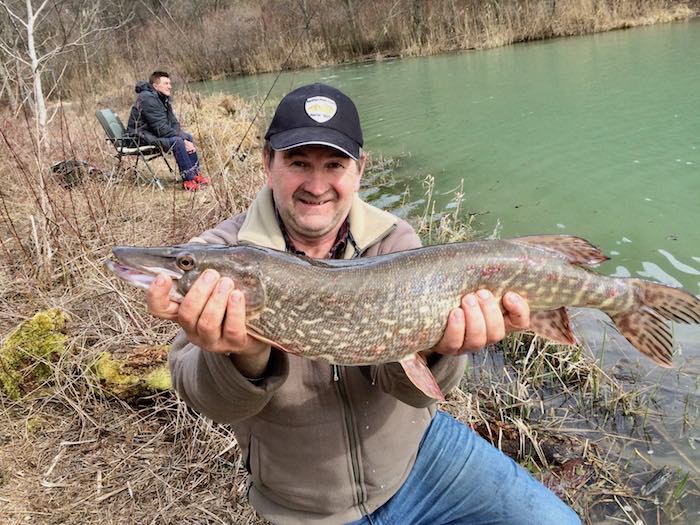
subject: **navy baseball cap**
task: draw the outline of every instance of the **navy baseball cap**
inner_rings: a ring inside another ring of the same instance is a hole
[[[319,83],[315,83],[297,88],[286,95],[279,104],[265,137],[270,143],[274,150],[286,150],[305,145],[327,145],[344,153],[359,161],[363,139],[359,116],[356,107],[350,98],[334,87]]]

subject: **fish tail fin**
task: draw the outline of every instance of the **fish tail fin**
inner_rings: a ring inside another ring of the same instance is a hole
[[[433,375],[422,356],[418,354],[414,354],[403,359],[400,362],[407,376],[413,384],[427,396],[440,401],[445,401],[445,398]]]
[[[639,279],[633,279],[631,284],[635,287],[637,300],[632,308],[611,316],[618,329],[635,347],[658,364],[665,367],[671,367],[672,361],[673,339],[667,321],[671,320],[682,323],[700,323],[700,300],[686,291]]]

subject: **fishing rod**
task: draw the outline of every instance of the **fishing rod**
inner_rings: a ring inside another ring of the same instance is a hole
[[[247,158],[247,153],[239,154],[242,145],[264,106],[291,57],[298,46],[302,38],[309,30],[311,22],[321,6],[317,5],[311,16],[307,19],[304,27],[297,38],[292,48],[281,66],[264,98],[258,107],[249,125],[239,143],[224,165],[221,170],[222,175],[237,155],[239,161],[243,161]]]

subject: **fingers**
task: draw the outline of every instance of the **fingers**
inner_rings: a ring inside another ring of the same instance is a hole
[[[246,319],[245,300],[243,292],[235,289],[235,282],[227,277],[220,278],[215,270],[207,269],[197,280],[188,292],[179,309],[178,321],[185,331],[190,341],[209,352],[245,354],[255,352],[259,354],[270,347],[266,344],[253,340],[248,336],[245,323]]]
[[[178,321],[190,338],[197,334],[197,325],[207,303],[219,278],[219,274],[215,270],[207,269],[195,282],[188,292],[180,305],[178,315]],[[205,325],[208,326],[208,324],[205,319]]]
[[[507,332],[514,331],[525,330],[529,328],[530,320],[530,310],[528,302],[516,293],[509,292],[504,295],[502,302],[505,310],[504,320]]]
[[[179,305],[169,299],[169,293],[172,285],[172,281],[170,277],[160,273],[148,289],[146,295],[147,305],[147,309],[150,314],[162,319],[173,320],[177,319]]]
[[[474,351],[501,340],[505,335],[505,325],[498,301],[489,290],[480,290],[475,294],[468,294],[464,299],[461,307],[465,309],[466,328],[463,349],[467,351]]]
[[[433,350],[444,355],[458,355],[464,342],[465,328],[465,316],[462,308],[455,308],[450,313],[445,331],[442,338]]]
[[[515,293],[509,292],[503,298],[504,315],[501,310],[501,305],[499,301],[490,291],[482,289],[474,293],[465,295],[462,300],[460,308],[453,310],[450,314],[443,337],[433,350],[439,353],[447,355],[458,355],[466,352],[475,351],[502,340],[508,331],[527,329],[529,325],[530,310],[527,301]]]
[[[239,290],[235,290],[229,295],[226,307],[226,314],[222,330],[222,336],[229,346],[240,348],[244,346],[247,342],[248,338],[245,323],[245,300],[243,292]]]
[[[233,281],[227,277],[223,277],[217,281],[206,302],[196,323],[196,330],[201,344],[206,348],[217,348],[220,344],[222,337],[222,324],[226,313],[230,295],[234,287]]]

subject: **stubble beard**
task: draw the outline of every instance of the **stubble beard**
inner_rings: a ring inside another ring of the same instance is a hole
[[[305,195],[295,195],[293,198],[293,206],[290,208],[277,207],[285,226],[295,234],[307,240],[312,240],[319,239],[330,233],[335,229],[339,228],[350,209],[336,208],[333,214],[328,220],[318,224],[312,224],[294,209],[294,205],[302,198],[307,201],[322,200],[329,200],[325,198],[320,199]],[[330,199],[334,205],[338,206],[338,195],[333,195]],[[306,216],[309,217],[313,216],[313,213]]]

